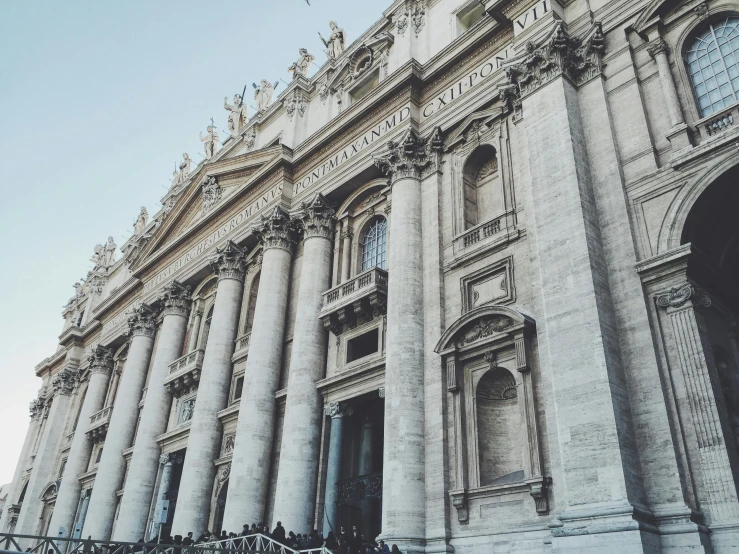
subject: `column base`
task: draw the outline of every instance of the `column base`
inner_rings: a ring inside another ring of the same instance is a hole
[[[391,549],[393,545],[397,545],[400,550],[403,554],[424,554],[427,552],[424,538],[402,536],[382,533],[375,539],[378,544],[380,540],[384,540]],[[447,552],[447,550],[433,550],[433,552]]]
[[[715,554],[726,554],[739,552],[739,522],[727,524],[716,524],[710,526],[711,538],[711,545]]]
[[[427,540],[425,544],[425,554],[437,554],[452,553],[455,551],[454,547],[448,544],[448,539],[439,538],[441,539],[435,539]]]
[[[692,510],[683,504],[660,505],[654,508],[652,512],[661,537],[662,552],[667,553],[690,552],[710,554],[714,553],[709,536],[710,532],[703,522],[703,513]]]

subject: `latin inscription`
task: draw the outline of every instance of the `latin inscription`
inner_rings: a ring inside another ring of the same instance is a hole
[[[135,301],[111,319],[104,324],[101,331],[101,338],[106,336],[119,329],[126,324],[129,316],[140,303],[139,301]]]
[[[255,200],[244,209],[208,236],[196,244],[152,279],[144,284],[144,294],[147,294],[172,278],[181,269],[198,259],[215,245],[223,242],[246,224],[250,222],[267,207],[280,199],[283,191],[283,185],[280,183]]]
[[[454,102],[476,87],[488,77],[498,71],[508,59],[514,55],[513,46],[509,44],[472,71],[457,81],[439,95],[433,100],[424,105],[421,111],[421,122],[443,110],[446,106]]]
[[[551,11],[551,0],[541,0],[514,21],[514,35],[516,36],[531,26]]]
[[[395,112],[378,125],[365,133],[343,149],[309,171],[296,182],[293,189],[293,197],[312,187],[339,167],[362,152],[410,118],[411,111],[410,107],[406,106]]]

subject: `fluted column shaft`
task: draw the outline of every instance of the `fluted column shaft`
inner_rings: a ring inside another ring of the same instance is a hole
[[[13,478],[12,484],[6,498],[6,504],[0,519],[0,532],[6,532],[8,528],[10,510],[9,508],[16,503],[20,493],[21,477],[40,429],[40,423],[42,419],[43,404],[44,400],[40,397],[30,403],[31,419],[21,452],[16,467]]]
[[[90,424],[90,417],[103,408],[106,393],[113,367],[113,352],[99,345],[93,352],[89,359],[89,368],[90,374],[88,386],[82,406],[62,478],[49,528],[49,533],[55,536],[70,537],[74,530],[74,520],[80,498],[81,486],[78,477],[87,470],[93,446],[93,440],[85,433]]]
[[[330,285],[331,259],[331,236],[335,219],[333,210],[327,204],[322,195],[318,194],[295,214],[295,219],[302,222],[305,237],[292,350],[291,355],[279,467],[275,497],[274,513],[287,529],[313,529],[320,443],[322,410],[322,398],[316,388],[316,383],[325,376],[326,353],[326,332],[319,317],[322,304],[322,295]]]
[[[16,534],[35,535],[42,531],[39,527],[39,522],[43,509],[43,502],[41,498],[45,487],[55,478],[53,474],[58,458],[60,444],[64,437],[65,416],[68,412],[71,401],[71,394],[75,390],[77,379],[77,373],[63,368],[54,378],[51,385],[54,391],[54,396],[49,409],[46,421],[35,457],[31,474],[27,487],[23,503],[15,529]]]
[[[283,210],[276,208],[255,230],[263,245],[263,259],[253,325],[245,371],[244,391],[241,400],[223,524],[223,529],[240,529],[244,523],[263,520],[270,470],[276,409],[275,394],[279,385],[289,285],[289,279],[294,237],[294,224]]]
[[[665,106],[667,110],[672,128],[684,124],[684,121],[677,92],[668,57],[669,49],[668,45],[661,39],[656,39],[649,44],[648,49],[649,54],[654,58],[658,68],[659,77],[665,100]]]
[[[424,365],[423,258],[421,212],[421,176],[438,164],[441,141],[438,128],[430,138],[420,138],[411,130],[400,144],[390,142],[388,155],[375,161],[391,178],[393,211],[389,222],[388,267],[387,347],[386,352],[383,490],[382,517],[382,533],[386,541],[411,551],[422,549],[425,536],[425,504]]]
[[[124,370],[122,374],[109,425],[102,455],[98,468],[89,507],[88,515],[83,528],[83,536],[99,540],[109,540],[111,533],[118,500],[116,493],[123,485],[126,463],[121,453],[132,445],[139,412],[138,407],[145,381],[154,343],[156,313],[148,306],[142,303],[128,320],[129,332],[132,337]]]
[[[165,432],[172,402],[171,394],[166,390],[164,383],[169,371],[169,364],[180,357],[186,330],[190,301],[190,289],[175,281],[165,287],[161,298],[164,308],[162,324],[148,382],[146,400],[143,407],[135,444],[129,468],[114,535],[115,541],[134,542],[144,536],[149,508],[151,503],[159,465],[160,449],[155,438]]]
[[[185,535],[191,531],[197,536],[206,530],[211,497],[216,471],[214,460],[218,458],[222,434],[222,427],[217,414],[227,406],[234,348],[242,296],[245,270],[245,253],[230,241],[216,254],[211,264],[218,277],[216,297],[191,426],[181,479],[181,484],[173,521],[173,534]]]
[[[343,403],[334,402],[325,406],[325,415],[331,417],[331,425],[329,439],[329,449],[325,487],[324,508],[323,535],[327,536],[330,530],[337,534],[339,530],[339,526],[338,494],[337,482],[340,478],[343,443],[343,419],[352,415],[354,409]]]

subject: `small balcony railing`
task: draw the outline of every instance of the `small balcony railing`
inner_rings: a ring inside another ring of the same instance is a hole
[[[199,349],[185,355],[171,363],[169,366],[169,374],[164,384],[168,391],[176,397],[181,396],[197,388],[200,378],[205,351],[204,349]]]
[[[90,425],[86,432],[95,442],[97,442],[105,439],[113,409],[113,406],[109,406],[97,412],[90,417]]]
[[[242,335],[236,339],[235,344],[235,350],[233,356],[233,361],[239,360],[244,358],[247,356],[250,342],[251,332],[249,332]]]
[[[355,323],[358,318],[370,319],[386,312],[388,277],[388,271],[375,267],[359,274],[353,278],[323,293],[323,306],[320,317],[325,327],[338,335]]]
[[[732,130],[739,129],[739,103],[734,104],[714,113],[709,116],[698,121],[695,125],[699,132],[702,140],[707,140]]]
[[[338,495],[338,503],[348,503],[357,502],[367,498],[382,498],[383,484],[383,477],[382,473],[377,473],[340,481],[337,483]]]

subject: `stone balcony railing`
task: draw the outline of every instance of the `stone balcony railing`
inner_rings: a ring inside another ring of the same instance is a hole
[[[323,306],[319,316],[325,327],[337,335],[354,326],[361,320],[368,320],[386,312],[388,278],[388,274],[385,270],[375,267],[359,274],[353,278],[323,293]]]
[[[701,141],[705,141],[729,131],[739,129],[739,103],[735,103],[696,122],[695,126],[700,134]]]
[[[357,502],[367,498],[382,498],[383,486],[383,473],[376,473],[340,481],[337,483],[338,499],[338,503],[348,503]]]
[[[197,388],[200,378],[205,351],[204,349],[198,349],[187,354],[176,360],[169,365],[169,374],[165,381],[164,385],[170,393],[177,397],[179,397]]]
[[[471,228],[456,236],[453,240],[453,251],[456,256],[464,256],[481,248],[507,241],[516,237],[518,232],[515,223],[515,214],[512,212],[506,212],[492,219],[490,219]]]
[[[242,335],[236,339],[235,344],[235,350],[232,359],[234,362],[242,359],[247,357],[250,342],[251,332],[249,332]]]
[[[109,406],[97,412],[90,417],[90,425],[86,432],[94,442],[99,442],[105,439],[113,410],[113,406]]]

